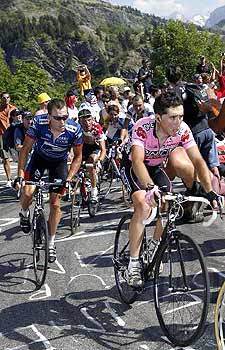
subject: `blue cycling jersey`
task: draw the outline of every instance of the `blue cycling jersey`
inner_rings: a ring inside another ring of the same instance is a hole
[[[35,140],[35,144],[34,151],[36,153],[45,159],[50,161],[63,160],[67,159],[70,148],[83,143],[83,136],[81,126],[72,119],[68,119],[65,124],[65,130],[55,139],[50,129],[48,117],[45,115],[42,115],[35,117],[33,125],[32,125],[25,134]]]

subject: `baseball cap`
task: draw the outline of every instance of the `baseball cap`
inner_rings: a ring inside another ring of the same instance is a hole
[[[46,93],[45,92],[40,94],[39,94],[37,99],[39,104],[42,104],[43,103],[51,100],[50,96]]]
[[[82,109],[78,112],[78,117],[80,118],[85,117],[83,118],[87,117],[85,118],[89,117],[92,117],[92,114],[90,110],[86,108]]]
[[[131,91],[131,89],[127,86],[123,88],[123,92]]]
[[[23,111],[21,112],[22,118],[31,119],[33,118],[33,116],[31,112],[29,111]]]

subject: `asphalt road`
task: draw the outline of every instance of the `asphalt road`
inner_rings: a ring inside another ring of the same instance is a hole
[[[80,229],[76,235],[65,238],[69,233],[69,209],[67,203],[63,203],[63,218],[59,230],[57,244],[57,263],[52,264],[49,268],[45,284],[39,291],[35,291],[34,277],[32,265],[31,237],[21,232],[18,218],[19,204],[13,191],[4,187],[4,171],[0,165],[0,242],[1,246],[0,263],[0,350],[35,350],[52,349],[63,350],[122,349],[137,350],[169,350],[174,348],[163,335],[155,313],[152,290],[151,286],[130,308],[120,301],[115,284],[112,263],[112,256],[114,237],[118,222],[127,209],[122,203],[121,194],[118,190],[110,194],[109,198],[103,205],[94,219],[90,219],[87,212],[83,211]],[[192,350],[203,349],[207,350],[216,348],[213,327],[213,310],[218,290],[225,276],[225,254],[224,223],[218,219],[212,227],[206,229],[201,224],[185,225],[179,227],[185,232],[191,235],[200,245],[204,254],[210,274],[211,294],[211,301],[206,331],[199,341],[186,349]],[[12,164],[14,173],[17,166]]]

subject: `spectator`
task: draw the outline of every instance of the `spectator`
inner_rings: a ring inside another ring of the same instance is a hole
[[[210,73],[210,69],[208,64],[206,64],[206,61],[205,56],[200,56],[200,60],[196,67],[196,73],[199,74],[206,73]]]
[[[119,101],[119,90],[117,86],[110,86],[108,90],[110,97],[109,105],[117,105],[121,111],[121,105]]]
[[[78,100],[78,94],[77,90],[73,87],[71,87],[67,92],[65,96],[65,100],[68,112],[69,118],[69,119],[73,119],[76,121],[78,121],[78,110],[76,106],[76,104]]]
[[[204,82],[203,81],[201,74],[195,74],[193,77],[193,82],[198,85],[200,85]]]
[[[139,69],[138,74],[138,81],[142,83],[143,83],[145,100],[146,100],[147,96],[148,93],[149,95],[149,89],[152,84],[153,72],[153,71],[150,67],[150,63],[148,60],[144,59],[142,61],[142,67]]]
[[[15,127],[14,136],[14,143],[16,151],[18,151],[19,152],[23,145],[24,140],[25,138],[25,134],[26,132],[32,124],[33,120],[33,117],[31,112],[27,111],[23,111],[21,112],[22,116],[22,123],[18,125]]]
[[[84,95],[85,101],[80,105],[79,110],[85,109],[90,110],[92,115],[95,119],[96,122],[98,123],[100,119],[100,112],[101,110],[97,102],[97,99],[92,89],[90,89],[84,91]]]
[[[81,95],[84,96],[84,91],[92,88],[91,85],[91,75],[86,65],[79,65],[78,68],[76,76],[77,81],[79,85]]]
[[[44,93],[39,94],[37,99],[38,101],[39,107],[40,108],[36,111],[35,116],[48,114],[47,107],[48,103],[51,99],[47,93],[43,92]]]
[[[104,109],[104,104],[102,100],[102,97],[104,93],[104,87],[102,86],[98,86],[94,88],[94,93],[97,99],[98,104],[102,111],[103,107]]]
[[[131,101],[131,100],[133,96],[131,92],[131,89],[128,87],[124,87],[123,90],[123,98],[121,104],[122,110],[125,114],[126,113],[129,105],[130,105]]]
[[[9,153],[4,149],[3,142],[3,137],[5,132],[9,126],[10,122],[10,113],[15,107],[14,105],[10,104],[10,95],[6,92],[2,92],[1,96],[0,115],[0,158],[2,159],[3,165],[6,175],[7,180],[6,185],[7,187],[11,187],[11,173],[9,157]]]
[[[154,85],[151,86],[149,91],[150,95],[148,103],[153,107],[155,102],[155,99],[159,96],[161,95],[161,89]]]

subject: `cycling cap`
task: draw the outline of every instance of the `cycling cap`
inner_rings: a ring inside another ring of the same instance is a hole
[[[50,101],[51,99],[48,94],[44,92],[44,93],[39,94],[37,99],[39,104],[41,104],[45,102]]]
[[[81,109],[78,113],[78,117],[80,118],[84,118],[82,117],[87,118],[88,117],[92,117],[92,114],[90,110],[88,109]]]

